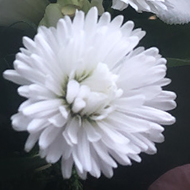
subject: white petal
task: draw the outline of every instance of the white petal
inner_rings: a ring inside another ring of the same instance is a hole
[[[103,13],[98,22],[98,26],[100,26],[98,27],[106,25],[110,22],[111,18],[109,13],[105,12],[106,13]]]
[[[132,159],[136,161],[137,162],[141,162],[141,160],[140,156],[132,154],[127,155]]]
[[[27,128],[27,131],[31,133],[36,133],[40,131],[44,128],[48,126],[49,124],[46,119],[34,119],[28,124]]]
[[[89,171],[92,176],[93,174],[93,176],[98,178],[99,176],[100,178],[101,173],[100,162],[101,162],[98,157],[95,151],[92,147],[91,145],[91,158],[92,156],[91,160],[92,164],[92,168],[91,171]]]
[[[31,83],[31,82],[24,78],[19,74],[15,71],[13,70],[6,70],[3,74],[3,76],[4,78],[13,82],[20,85],[26,85]]]
[[[78,168],[76,168],[78,174],[81,179],[84,180],[87,178],[87,172],[83,170],[82,173],[79,169],[78,171]]]
[[[25,116],[21,113],[18,113],[16,114],[11,117],[12,123],[13,128],[17,131],[24,131],[26,130],[29,123],[30,123],[31,119]]]
[[[76,168],[78,172],[82,173],[84,170],[83,171],[83,166],[81,162],[78,154],[78,150],[76,146],[73,148],[72,156],[76,167]]]
[[[71,104],[73,102],[77,95],[79,91],[80,86],[78,82],[75,80],[71,80],[67,85],[67,92],[66,99],[69,104]]]
[[[100,121],[102,122],[97,122],[98,127],[100,127],[100,128],[104,133],[108,135],[109,139],[110,137],[111,139],[114,143],[122,144],[120,145],[125,144],[127,144],[129,141],[127,138],[120,133],[115,130],[111,127],[106,122]]]
[[[61,104],[62,102],[62,100],[56,99],[51,99],[53,100],[48,100],[35,103],[29,106],[24,108],[22,111],[24,114],[25,115],[30,115],[30,116],[35,114],[39,114],[37,113],[42,112],[47,110],[49,111],[57,109]]]
[[[56,139],[56,141],[55,141],[49,146],[48,151],[46,158],[47,162],[52,163],[56,163],[60,158],[61,157],[64,150],[62,145],[64,142],[61,135],[59,135]]]
[[[46,128],[41,134],[39,140],[39,144],[40,148],[45,149],[54,141],[60,132],[61,131],[60,128],[52,127],[54,126],[50,126]]]
[[[82,125],[83,123],[82,128],[83,126],[86,133],[87,137],[90,142],[95,142],[99,140],[100,140],[101,136],[101,134],[97,132],[96,127],[97,127],[99,126],[94,126],[87,120],[82,123]]]
[[[78,32],[83,29],[84,23],[84,12],[80,11],[79,10],[76,14],[76,15],[73,20],[73,26],[77,32]]]
[[[71,118],[69,122],[67,124],[65,131],[63,132],[63,136],[64,136],[68,143],[72,145],[73,144],[77,144],[78,140],[78,131],[79,131],[81,126],[80,125],[80,120],[76,117],[72,118]]]
[[[72,157],[70,157],[70,158],[66,160],[62,159],[61,164],[61,168],[62,174],[65,179],[69,179],[70,178],[72,173],[73,161]]]
[[[148,119],[148,120],[163,124],[164,125],[170,125],[174,123],[175,122],[175,118],[168,113],[165,112],[160,110],[149,107],[145,107],[145,106],[142,108],[136,109],[136,111],[135,115],[141,118]]]
[[[92,144],[99,157],[106,163],[110,166],[113,167],[117,167],[117,165],[115,161],[111,158],[106,150],[106,147],[103,146],[103,143],[97,142]]]
[[[173,99],[177,98],[176,97],[175,93],[169,92],[167,94],[167,90],[164,94],[164,90],[161,94],[156,97],[145,104],[146,105],[150,107],[155,107],[153,108],[160,109],[166,111],[174,109],[176,107],[176,103]]]
[[[85,108],[86,104],[85,101],[80,98],[76,98],[74,101],[73,105],[72,110],[74,113],[78,113],[80,111],[84,108]]]
[[[139,147],[141,150],[141,151],[145,152],[143,151],[147,151],[148,147],[145,143],[136,136],[136,134],[129,134],[128,136],[132,143]]]
[[[80,130],[79,133],[79,137],[78,144],[77,149],[78,147],[78,151],[80,162],[82,163],[84,170],[89,171],[90,171],[92,166],[91,161],[90,145],[90,143],[87,138],[86,135],[83,130]]]
[[[155,146],[154,142],[151,141],[147,138],[140,134],[137,134],[137,138],[141,140],[143,142],[148,146],[148,148],[145,152],[149,154],[154,154],[158,151],[157,150]]]
[[[95,30],[97,21],[98,13],[97,9],[94,7],[92,8],[91,8],[89,12],[87,14],[85,20],[85,30],[87,34],[90,34]]]
[[[116,161],[123,165],[131,165],[131,161],[130,160],[127,156],[127,155],[120,153],[122,152],[117,153],[113,150],[110,151],[110,152],[112,156],[115,160],[118,160]]]
[[[48,119],[48,120],[50,123],[57,127],[63,127],[67,121],[62,115],[62,114],[59,113]]]
[[[64,150],[62,153],[62,158],[66,160],[69,159],[70,155],[71,156],[72,151],[72,147],[71,146],[67,144],[66,140],[63,138],[62,141],[63,141],[61,145],[62,145],[62,149]]]
[[[40,132],[37,133],[31,134],[30,134],[25,144],[25,150],[28,152],[31,150],[39,138],[40,134]]]
[[[111,178],[113,175],[113,171],[112,167],[111,167],[108,165],[104,163],[101,163],[101,169],[105,176],[109,178]]]
[[[66,109],[62,104],[60,107],[59,105],[59,110],[62,115],[66,120],[68,116],[68,113]]]

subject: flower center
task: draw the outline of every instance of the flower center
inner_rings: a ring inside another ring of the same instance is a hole
[[[117,88],[116,83],[118,76],[110,72],[108,66],[100,62],[93,71],[83,71],[80,75],[80,73],[75,72],[75,74],[70,75],[66,88],[66,93],[65,100],[70,110],[71,114],[78,115],[82,117],[87,117],[94,120],[100,120],[106,117],[110,113],[114,110],[113,103],[114,100],[122,95],[122,90]]]

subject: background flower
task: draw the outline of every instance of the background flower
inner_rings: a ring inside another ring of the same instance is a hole
[[[96,8],[92,8],[85,17],[82,11],[77,12],[72,23],[69,17],[60,20],[56,28],[39,27],[38,33],[33,41],[25,37],[23,41],[25,48],[21,48],[21,53],[17,54],[14,64],[15,70],[7,70],[4,74],[5,78],[21,85],[18,89],[18,93],[28,99],[20,105],[18,113],[12,116],[12,124],[15,130],[22,131],[27,130],[30,134],[26,143],[25,148],[28,152],[38,140],[41,157],[45,157],[48,162],[55,163],[61,158],[63,178],[70,178],[73,164],[75,164],[78,173],[81,178],[85,179],[87,172],[96,177],[100,176],[102,171],[108,178],[113,175],[113,168],[117,167],[116,161],[123,165],[131,165],[131,159],[140,162],[141,158],[137,155],[141,152],[152,154],[156,153],[155,142],[162,142],[164,139],[162,134],[163,128],[161,124],[168,125],[174,123],[175,119],[165,111],[172,109],[176,106],[174,93],[162,90],[162,86],[166,85],[171,81],[165,78],[166,70],[166,60],[160,56],[156,47],[145,50],[141,47],[133,50],[145,33],[139,29],[133,30],[134,23],[130,21],[122,25],[123,17],[119,16],[110,22],[111,15],[105,12],[97,22],[98,14]]]
[[[175,0],[171,0],[171,4],[173,8],[166,10],[160,10],[157,14],[158,17],[164,21],[171,24],[173,23],[178,24],[186,23],[190,22],[190,1],[188,0],[179,0],[181,1]]]
[[[142,1],[134,0],[113,0],[113,4],[112,8],[119,9],[117,10],[122,10],[128,7],[128,5],[129,5],[135,9],[136,11],[140,12],[144,11],[157,13],[159,11],[163,9],[166,10],[169,8],[167,7],[171,7],[169,0],[151,0],[153,1],[147,0],[140,0]]]
[[[190,11],[189,13],[190,7],[190,1],[188,0],[180,0],[182,1],[174,0],[140,0],[142,1],[134,0],[113,0],[113,3],[112,8],[120,10],[122,10],[128,7],[128,5],[129,5],[134,8],[137,12],[141,12],[143,11],[155,13],[159,18],[168,23],[173,24],[179,24],[186,23],[190,22]]]

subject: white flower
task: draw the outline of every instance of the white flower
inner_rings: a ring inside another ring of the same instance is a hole
[[[120,10],[122,10],[128,7],[128,5],[129,5],[135,9],[136,11],[141,12],[143,11],[155,13],[159,18],[168,23],[173,24],[179,24],[186,23],[190,22],[190,1],[188,0],[113,0],[113,3],[112,8]]]
[[[48,0],[0,0],[0,25],[9,25],[19,21],[22,21],[30,23],[32,22],[38,25],[39,21],[42,19],[45,11],[46,6],[50,3],[49,2]]]
[[[144,11],[157,13],[156,12],[160,11],[158,10],[167,10],[170,5],[169,0],[138,0],[113,0],[113,3],[112,8],[119,9],[117,10],[122,10],[128,7],[128,5],[129,5],[135,9],[136,11],[140,12]]]
[[[70,178],[72,166],[75,166],[80,177],[85,179],[87,172],[96,177],[100,176],[102,171],[108,177],[113,176],[113,168],[117,167],[117,162],[124,165],[131,165],[131,159],[140,162],[139,152],[145,152],[151,154],[157,153],[154,142],[161,142],[165,139],[161,133],[164,129],[161,124],[167,125],[175,123],[175,118],[165,111],[172,109],[176,106],[174,100],[176,95],[172,92],[162,90],[162,86],[166,85],[171,81],[165,78],[166,70],[166,60],[159,55],[156,47],[145,50],[141,47],[133,50],[145,33],[139,29],[133,30],[133,22],[129,21],[122,26],[123,16],[118,16],[110,22],[111,15],[105,12],[97,22],[98,14],[96,8],[92,8],[85,17],[83,11],[77,11],[73,21],[67,16],[59,21],[56,28],[39,27],[38,32],[33,41],[25,36],[23,40],[25,48],[21,48],[21,53],[18,53],[14,62],[14,70],[8,70],[4,72],[4,77],[9,80],[21,85],[18,89],[19,94],[28,99],[19,106],[18,113],[12,116],[12,124],[15,130],[22,131],[28,131],[30,134],[25,146],[26,151],[30,151],[34,144],[38,141],[41,157],[45,157],[48,163],[55,163],[61,158],[63,178]]]
[[[164,21],[170,24],[174,24],[173,23],[177,24],[181,24],[190,22],[190,1],[188,0],[171,0],[171,4],[173,8],[166,10],[160,10],[157,14],[158,17]]]

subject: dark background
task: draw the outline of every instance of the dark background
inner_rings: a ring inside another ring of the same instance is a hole
[[[22,45],[22,36],[26,35],[32,38],[36,30],[28,25],[22,30],[18,29],[13,26],[7,27],[0,27],[0,117],[0,190],[49,190],[72,189],[71,185],[72,181],[62,180],[60,173],[57,169],[58,164],[44,170],[36,171],[36,169],[42,166],[47,166],[45,161],[33,156],[37,150],[37,147],[29,153],[25,153],[23,149],[28,134],[24,132],[15,132],[11,127],[10,116],[17,112],[17,108],[23,100],[17,93],[17,85],[4,80],[1,73],[8,68],[12,68],[12,63],[17,52]],[[164,136],[166,141],[157,145],[158,152],[154,155],[141,154],[142,162],[140,163],[133,162],[133,166],[120,166],[114,170],[114,175],[110,180],[103,176],[98,179],[89,176],[85,182],[82,182],[85,190],[103,190],[107,189],[112,190],[147,190],[150,184],[165,172],[173,168],[190,162],[190,97],[190,66],[168,67],[167,77],[172,78],[172,83],[166,88],[177,93],[177,97],[176,101],[178,105],[176,109],[170,112],[176,117],[176,123],[171,126],[165,126]],[[138,45],[148,47],[158,47],[162,55],[167,58],[190,59],[190,24],[182,25],[168,25],[159,20],[147,20],[151,14],[144,13],[139,14],[129,8],[122,12],[126,21],[130,19],[135,22],[135,27],[140,27],[148,33]],[[113,11],[114,16],[121,13],[117,11]],[[170,61],[168,66],[171,66]]]

